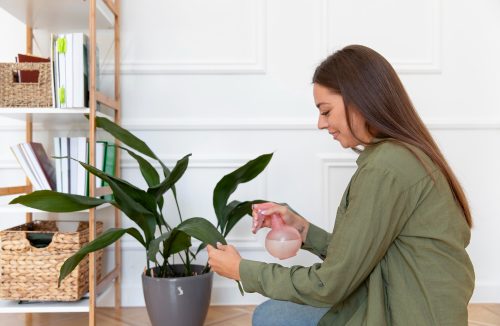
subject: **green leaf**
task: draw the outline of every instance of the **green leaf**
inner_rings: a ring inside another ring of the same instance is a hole
[[[181,231],[175,229],[170,232],[163,233],[158,237],[150,242],[149,247],[147,254],[150,261],[157,262],[156,257],[159,251],[160,244],[163,243],[163,256],[168,257],[173,254],[177,253],[190,247],[191,245],[191,237],[185,233]]]
[[[267,202],[263,200],[255,200],[253,201],[237,202],[240,203],[231,209],[232,210],[225,211],[226,224],[223,231],[223,235],[226,237],[234,226],[246,215],[252,216],[252,204]],[[227,205],[226,208],[231,206]]]
[[[83,162],[79,162],[86,170],[102,179],[108,183],[112,190],[115,201],[115,205],[142,229],[146,238],[146,244],[149,245],[149,242],[154,239],[154,235],[158,219],[155,201],[151,196],[144,191],[119,178],[113,177],[106,174],[92,166]]]
[[[158,160],[161,166],[164,173],[164,177],[167,178],[168,178],[171,172],[170,170],[162,161]]]
[[[168,179],[170,172],[169,168],[161,161],[147,145],[146,143],[125,129],[106,118],[102,117],[96,117],[96,126],[105,130],[123,143],[135,150],[145,155],[158,161],[162,168],[165,178]],[[177,198],[175,186],[172,185],[172,190],[175,198],[177,201]],[[163,206],[163,202],[159,202],[160,208],[161,210]],[[88,118],[88,115],[85,116]]]
[[[169,256],[177,253],[184,250],[188,249],[191,245],[191,236],[177,229],[174,229],[171,236],[164,243],[164,255],[168,257]]]
[[[110,120],[104,117],[96,117],[96,126],[105,130],[123,143],[135,150],[149,157],[159,160],[152,150],[148,146],[146,143],[131,133],[127,130],[116,124]]]
[[[130,184],[124,180],[115,177],[110,175],[109,176],[119,183],[123,182],[125,187],[126,186],[134,188],[130,194],[139,193],[135,196],[132,196],[142,204],[150,211],[154,213],[155,218],[158,225],[163,225],[167,226],[166,222],[158,212],[157,213],[156,204],[161,209],[163,206],[163,197],[157,198],[153,196]],[[141,173],[149,186],[155,186],[159,184],[159,176],[156,170],[149,162],[139,155],[128,149],[121,146],[117,146],[120,148],[128,152],[128,154],[135,158],[138,163],[140,167]]]
[[[259,156],[255,159],[248,162],[243,166],[222,178],[215,187],[213,195],[213,204],[216,215],[220,225],[222,225],[221,221],[224,221],[224,210],[231,194],[235,191],[239,184],[248,182],[256,177],[263,171],[270,161],[273,155],[272,153]]]
[[[147,253],[148,258],[150,261],[157,262],[156,256],[159,251],[160,244],[168,238],[171,234],[171,232],[167,232],[162,234],[158,237],[151,241],[148,248]]]
[[[148,193],[152,194],[155,198],[159,198],[163,196],[163,194],[169,190],[182,176],[185,172],[188,166],[189,161],[189,157],[192,154],[188,154],[178,161],[175,166],[172,170],[168,178],[167,178],[157,186],[151,187],[148,189]]]
[[[44,211],[51,212],[72,212],[79,211],[95,207],[105,203],[112,202],[107,200],[71,194],[61,193],[49,190],[41,190],[39,191],[35,191],[31,193],[14,198],[9,204],[19,204]]]
[[[154,153],[147,145],[146,143],[125,129],[106,118],[102,117],[96,117],[96,126],[105,130],[123,143],[135,150],[145,155],[158,161],[160,164],[163,170],[165,178],[168,178],[170,174],[170,170],[168,168]],[[177,198],[175,186],[172,186],[172,190],[175,198],[177,201]],[[160,210],[163,206],[163,202],[160,203]],[[88,118],[90,116],[84,115]]]
[[[108,174],[86,163],[77,160],[73,158],[71,159],[76,161],[89,172],[99,177],[108,183],[112,183],[118,186],[129,195],[136,201],[146,208],[151,214],[157,214],[156,203],[155,198],[153,197],[143,190],[130,183],[125,180],[119,178]]]
[[[218,219],[218,226],[223,234],[225,233],[226,223],[227,225],[227,219],[230,212],[238,206],[241,202],[237,200],[233,200],[225,207],[222,215],[220,219]]]
[[[191,236],[199,240],[204,243],[211,244],[212,246],[216,246],[216,243],[219,242],[223,244],[227,244],[227,243],[222,235],[215,227],[215,226],[205,219],[200,217],[192,217],[194,218],[187,219],[178,225],[175,229],[182,231]]]
[[[207,244],[202,242],[202,244],[201,242],[196,252],[196,255],[202,250],[205,248],[206,248]]]
[[[116,146],[123,150],[127,151],[129,155],[133,157],[138,163],[140,168],[141,173],[144,179],[147,183],[149,187],[151,187],[159,184],[160,182],[159,176],[158,173],[154,167],[145,159],[141,156],[130,150],[126,148],[121,146]]]
[[[159,161],[159,162],[162,167],[164,174],[165,180],[168,179],[171,173],[170,169],[161,161]],[[176,189],[174,184],[172,184],[171,187],[172,192],[176,203],[178,203]],[[164,200],[163,197],[162,197],[157,198],[157,199],[160,211],[161,210],[162,210],[164,204]]]
[[[85,257],[89,253],[97,251],[106,247],[115,242],[122,237],[126,232],[138,240],[142,245],[146,247],[144,240],[138,230],[134,228],[123,229],[119,228],[113,228],[109,229],[95,239],[84,246],[77,252],[66,260],[61,267],[59,276],[58,285],[72,272]]]

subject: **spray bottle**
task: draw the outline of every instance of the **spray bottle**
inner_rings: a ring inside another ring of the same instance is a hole
[[[294,228],[285,224],[282,218],[279,214],[273,214],[271,217],[271,231],[266,235],[265,246],[268,252],[273,256],[280,259],[286,259],[295,256],[300,248],[302,243],[302,240],[299,232]]]

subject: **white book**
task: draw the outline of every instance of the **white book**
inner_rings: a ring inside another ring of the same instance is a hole
[[[51,33],[50,40],[51,38],[50,57],[50,62],[52,81],[51,85],[52,97],[52,105],[55,109],[56,105],[56,76],[55,63],[54,58],[55,60],[54,52],[55,48],[54,47],[55,37],[56,37],[54,33]]]
[[[78,169],[79,163],[75,160],[78,160],[78,137],[70,137],[69,140],[69,154],[70,158],[69,162],[70,178],[69,176],[70,192],[72,194],[77,194],[78,192],[78,181],[77,183],[78,175]]]
[[[60,108],[67,108],[66,101],[67,96],[66,83],[66,49],[67,51],[66,44],[66,39],[64,34],[59,34],[58,38],[56,43],[58,59],[59,74],[59,78],[58,99]]]
[[[43,190],[43,187],[39,184],[34,172],[30,167],[27,159],[21,150],[21,148],[20,144],[16,145],[11,146],[11,149],[18,162],[26,175],[29,179],[35,191],[36,190]]]
[[[49,182],[46,178],[42,169],[42,168],[38,162],[37,158],[30,145],[26,143],[22,143],[17,145],[20,146],[22,152],[25,156],[31,169],[32,170],[39,185],[41,190],[52,190]]]
[[[81,164],[77,162],[77,190],[76,194],[80,195],[85,196],[87,192],[87,171]],[[84,137],[77,137],[77,142],[78,146],[77,153],[77,159],[81,162],[88,163],[88,150],[87,139]]]
[[[88,41],[88,37],[83,33],[74,33],[73,36],[73,107],[85,107],[86,105],[85,100],[86,94],[85,94],[88,90],[88,85],[86,85],[88,77],[88,72],[87,53],[86,55]]]
[[[63,192],[62,181],[62,159],[58,158],[55,159],[56,179],[56,188],[57,192]],[[55,137],[53,138],[54,146],[54,157],[61,157],[61,138],[59,137]]]
[[[52,34],[53,41],[52,46],[52,57],[53,73],[54,95],[55,106],[56,108],[60,108],[59,90],[60,85],[59,80],[60,76],[59,63],[59,57],[57,49],[57,34]]]
[[[70,193],[70,175],[69,152],[69,138],[67,137],[60,137],[61,151],[61,157],[66,157],[62,159],[61,160],[61,165],[62,169],[61,173],[62,177],[62,192],[65,193]]]
[[[96,152],[95,167],[103,172],[105,167],[104,165],[105,161],[105,157],[107,142],[105,141],[97,141],[96,144],[96,149],[95,154]],[[102,187],[104,182],[103,180],[97,177],[96,178],[96,187]]]
[[[65,64],[66,82],[66,108],[73,108],[74,106],[73,95],[74,91],[73,86],[73,77],[74,73],[73,68],[73,34],[65,34],[66,42]]]

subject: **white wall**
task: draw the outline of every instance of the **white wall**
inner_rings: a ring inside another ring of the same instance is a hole
[[[186,153],[193,153],[190,168],[177,187],[184,216],[212,216],[211,195],[213,188],[222,175],[261,153],[275,151],[274,157],[264,174],[238,191],[237,196],[242,199],[265,198],[276,201],[285,201],[316,224],[329,229],[333,224],[334,212],[355,165],[352,153],[343,149],[324,133],[315,129],[316,115],[310,82],[314,68],[329,52],[351,43],[361,43],[377,49],[394,64],[417,108],[441,147],[469,196],[475,222],[469,251],[476,270],[475,302],[500,302],[500,260],[497,253],[500,249],[498,206],[500,196],[497,142],[500,137],[500,99],[497,95],[500,82],[500,2],[493,0],[425,0],[421,1],[369,0],[271,0],[147,1],[123,1],[122,44],[122,81],[123,125],[144,139],[158,155],[171,164]],[[124,242],[123,305],[143,305],[139,274],[144,268],[144,254],[136,244],[126,238]],[[0,116],[0,177],[6,185],[22,180],[22,174],[6,147],[23,138],[23,126]],[[24,45],[24,27],[0,9],[0,60],[9,62]],[[252,236],[248,219],[236,227],[230,238],[245,258],[274,261],[263,249],[264,234]],[[240,295],[234,282],[215,277],[213,302],[217,304],[246,304],[262,301],[259,295]],[[126,156],[123,160],[123,176],[133,182],[141,178],[138,167]],[[317,260],[311,255],[304,253],[284,264],[309,264]],[[0,226],[5,227],[22,222],[23,216],[9,216],[0,220]],[[55,133],[37,132],[41,140],[66,131],[63,125]],[[110,75],[103,78],[103,85],[110,87]],[[169,210],[172,222],[177,217]]]

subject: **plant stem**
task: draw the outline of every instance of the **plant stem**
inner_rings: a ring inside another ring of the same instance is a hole
[[[179,216],[180,222],[182,223],[183,221],[179,206],[178,201],[175,195],[174,197],[175,201]]]
[[[207,262],[202,272],[202,274],[206,273],[210,271],[210,268],[208,262]]]
[[[186,274],[187,276],[191,276],[192,274],[191,267],[191,263],[189,255],[190,251],[189,248],[185,250],[186,260],[185,268],[186,270]]]
[[[168,225],[168,222],[167,224],[164,218],[163,213],[160,209],[160,216],[165,225],[165,226],[167,230],[167,231],[171,231],[172,228]]]
[[[185,253],[186,261],[183,260],[181,255],[179,255],[179,256],[183,262],[185,269],[186,275],[189,276],[191,275],[191,262],[189,254],[190,254],[190,250],[189,248],[185,250]],[[176,205],[179,217],[181,224],[183,221],[182,216],[177,198],[174,194],[174,198]]]

